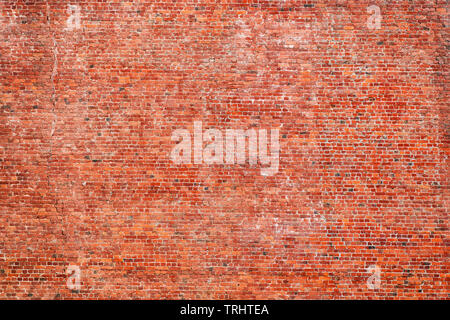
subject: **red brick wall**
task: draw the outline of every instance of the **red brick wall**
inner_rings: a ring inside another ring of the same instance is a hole
[[[449,298],[448,231],[448,95],[446,89],[448,77],[448,18],[445,1],[334,0],[330,1],[111,1],[1,0],[0,9],[0,298],[102,298],[213,298],[218,299]],[[202,121],[204,129],[280,129],[279,171],[271,176],[260,175],[261,164],[174,164],[169,156],[176,143],[170,139],[175,129],[193,130],[193,121]],[[79,266],[80,288],[74,287],[67,270],[70,265]],[[380,28],[375,27],[370,5],[379,6],[381,14]],[[380,284],[369,280],[378,267]],[[79,25],[73,16],[80,9]]]

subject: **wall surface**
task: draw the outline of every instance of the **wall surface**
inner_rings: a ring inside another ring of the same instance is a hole
[[[449,299],[448,184],[449,127],[448,114],[448,8],[445,0],[428,1],[336,0],[325,1],[191,0],[186,1],[0,0],[0,298],[91,299],[121,298],[220,299],[380,299]],[[194,122],[201,122],[203,132],[211,128],[224,134],[230,129],[279,130],[279,166],[273,174],[262,174],[264,164],[247,161],[242,164],[194,162],[177,164],[170,156],[178,142],[173,139],[174,132],[185,129],[194,140]]]

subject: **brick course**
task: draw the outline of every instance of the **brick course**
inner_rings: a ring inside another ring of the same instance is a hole
[[[101,299],[114,298],[185,299],[449,299],[448,229],[448,49],[448,14],[446,1],[333,0],[329,1],[131,1],[1,0],[0,11],[0,299]],[[182,128],[192,131],[194,121],[202,121],[204,128],[229,129],[280,128],[280,169],[274,176],[261,176],[259,165],[174,164],[170,159],[172,131]],[[66,285],[68,265],[80,266],[81,290],[72,290]],[[370,289],[367,285],[369,265],[380,267],[380,289]],[[369,28],[369,5],[380,7],[380,28]],[[76,7],[80,10],[79,26],[71,17]]]

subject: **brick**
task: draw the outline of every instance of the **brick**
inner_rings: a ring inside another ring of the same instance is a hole
[[[449,299],[448,226],[448,68],[448,15],[445,1],[321,1],[224,1],[220,5],[202,1],[129,1],[3,0],[0,7],[0,299]],[[170,140],[174,130],[185,129],[192,134],[194,121],[201,121],[204,130],[251,129],[279,129],[279,169],[274,175],[261,175],[261,165],[240,164],[174,164],[169,155],[177,142]],[[69,266],[80,267],[80,286],[70,282],[76,274]],[[379,287],[371,289],[369,282],[379,270]],[[380,7],[381,20],[367,10],[372,5]]]

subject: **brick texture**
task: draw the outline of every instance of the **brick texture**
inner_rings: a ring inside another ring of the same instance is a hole
[[[1,0],[0,9],[0,298],[9,299],[144,299],[256,299],[449,299],[448,220],[449,203],[448,148],[448,8],[445,0],[427,1],[337,0],[325,1],[191,0],[185,1]],[[193,130],[193,121],[202,121],[204,129],[280,128],[280,167],[273,176],[260,175],[260,164],[174,164],[169,155],[176,143],[170,139],[175,129]],[[74,289],[67,285],[69,264],[80,267],[81,288]],[[380,287],[369,288],[370,266],[379,267]],[[380,28],[373,27],[368,6],[380,7]]]

